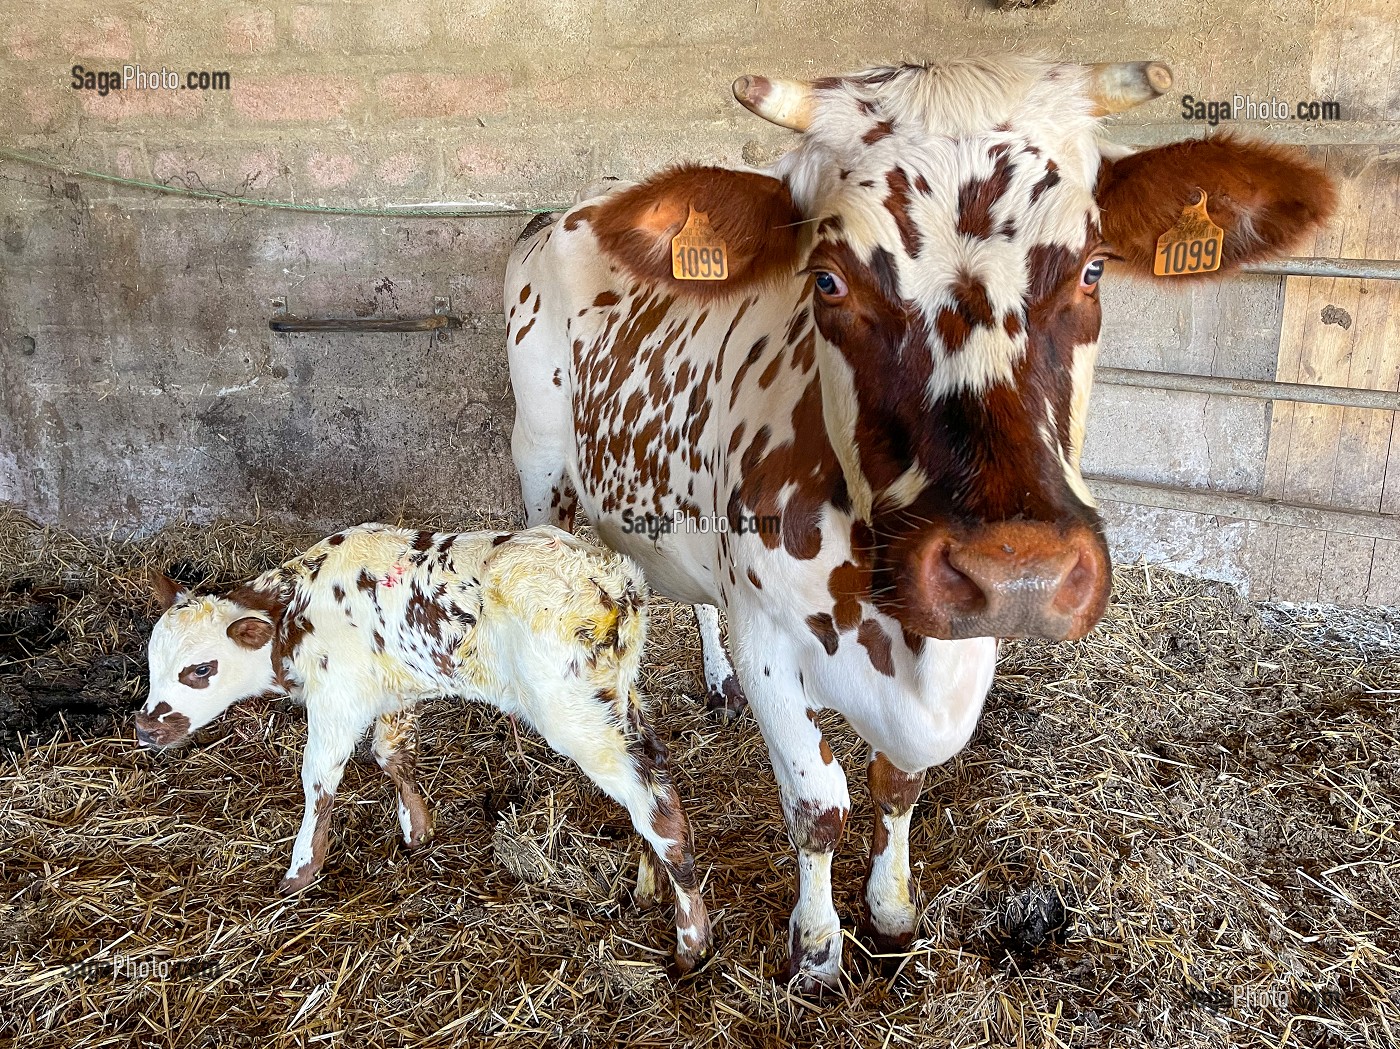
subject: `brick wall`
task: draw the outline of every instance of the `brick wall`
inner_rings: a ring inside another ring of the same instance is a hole
[[[535,204],[563,200],[602,174],[637,175],[678,159],[767,163],[791,140],[733,103],[728,84],[742,72],[813,75],[966,50],[1031,49],[1082,60],[1159,57],[1173,64],[1179,88],[1168,99],[1117,120],[1114,135],[1141,144],[1200,132],[1179,119],[1179,94],[1343,98],[1348,130],[1280,126],[1273,138],[1396,141],[1397,68],[1387,60],[1397,32],[1385,0],[1244,2],[1221,14],[1164,2],[1065,3],[1005,13],[986,3],[597,0],[183,4],[115,1],[98,7],[74,2],[6,3],[0,13],[0,144],[127,177],[291,201],[371,207],[447,200]],[[172,518],[264,511],[332,523],[396,513],[515,507],[518,496],[507,449],[511,412],[498,293],[505,255],[524,221],[374,219],[257,211],[130,190],[0,161],[0,499],[75,528],[155,527]],[[1120,390],[1101,393],[1094,409],[1114,438],[1091,437],[1089,465],[1127,476],[1221,487],[1258,485],[1269,421],[1257,404],[1210,404]],[[1254,278],[1188,297],[1107,293],[1105,363],[1151,368],[1175,360],[1224,374],[1271,375],[1281,299],[1280,281]],[[266,330],[272,297],[287,295],[294,313],[429,313],[434,295],[448,295],[467,326],[451,335],[275,335]],[[232,90],[95,93],[71,90],[69,68],[118,69],[127,61],[149,69],[229,71]],[[1182,547],[1204,571],[1234,572],[1205,538],[1211,523],[1135,520],[1127,553]],[[1130,448],[1115,435],[1151,412]],[[1208,333],[1224,317],[1226,343]]]

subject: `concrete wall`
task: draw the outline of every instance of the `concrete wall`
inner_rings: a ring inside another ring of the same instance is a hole
[[[555,203],[602,174],[637,175],[678,159],[765,163],[790,139],[733,104],[728,85],[741,72],[815,76],[880,62],[983,49],[1031,49],[1082,60],[1159,57],[1174,66],[1179,91],[1116,122],[1116,137],[1144,144],[1202,132],[1179,118],[1179,95],[1340,99],[1345,126],[1278,125],[1265,133],[1302,142],[1396,142],[1395,0],[1325,3],[1301,0],[1219,5],[1065,0],[1054,7],[1005,13],[986,3],[561,0],[195,5],[117,1],[97,8],[74,2],[6,3],[0,15],[0,143],[70,165],[136,178],[282,200],[365,207],[440,201]],[[335,523],[389,514],[517,505],[507,448],[511,413],[497,285],[520,219],[385,219],[271,212],[157,195],[0,159],[0,500],[77,529],[154,528],[172,518],[264,511]],[[1259,492],[1270,426],[1266,404],[1101,387],[1094,405],[1088,468],[1105,476]],[[1125,286],[1106,288],[1104,362],[1115,365],[1273,378],[1283,298],[1282,280],[1256,277],[1186,293]],[[1215,521],[1109,505],[1120,551],[1250,580]],[[292,312],[357,315],[423,313],[443,294],[467,326],[449,335],[274,335],[266,329],[273,297],[287,296]],[[230,71],[232,90],[92,93],[69,87],[72,67]]]

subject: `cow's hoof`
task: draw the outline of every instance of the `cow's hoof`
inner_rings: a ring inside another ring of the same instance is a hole
[[[885,976],[893,976],[902,965],[915,938],[913,930],[891,933],[882,931],[866,920],[857,929],[858,937],[870,947],[870,961]]]
[[[729,675],[718,689],[712,686],[707,689],[706,700],[706,707],[722,724],[729,724],[736,720],[748,705],[748,701],[735,675]]]
[[[843,942],[839,933],[828,941],[808,949],[793,950],[779,979],[796,993],[809,997],[819,997],[828,993],[840,991],[842,982],[841,953]]]
[[[874,953],[880,955],[905,955],[915,938],[913,930],[890,933],[881,930],[868,920],[859,925],[858,935],[872,947]]]

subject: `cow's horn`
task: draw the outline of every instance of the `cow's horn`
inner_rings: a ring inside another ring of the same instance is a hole
[[[775,79],[747,74],[734,81],[733,91],[737,100],[753,113],[771,122],[798,132],[806,132],[812,121],[816,102],[811,83],[797,80]]]
[[[1089,94],[1096,106],[1096,115],[1103,116],[1118,113],[1154,99],[1166,92],[1172,86],[1172,73],[1168,66],[1160,62],[1127,62],[1123,63],[1098,63],[1087,66],[1089,77]]]

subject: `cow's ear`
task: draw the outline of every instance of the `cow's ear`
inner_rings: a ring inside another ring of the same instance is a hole
[[[1338,195],[1330,178],[1298,149],[1240,140],[1223,135],[1154,148],[1103,164],[1097,190],[1102,238],[1137,274],[1152,275],[1157,239],[1176,224],[1186,206],[1196,204],[1205,191],[1210,218],[1225,231],[1220,270],[1199,277],[1222,275],[1239,266],[1281,256],[1332,215]]]
[[[163,610],[167,610],[186,598],[189,594],[189,589],[171,578],[162,572],[156,572],[152,579],[152,589]]]
[[[760,173],[701,166],[683,166],[667,170],[645,182],[615,193],[600,204],[590,220],[603,250],[633,276],[687,298],[708,299],[732,294],[792,273],[798,262],[802,218],[784,181]],[[722,280],[681,280],[672,275],[672,240],[684,229],[692,210],[706,215],[716,238],[724,243],[728,276]]]
[[[227,627],[227,635],[239,645],[252,650],[260,649],[270,641],[275,630],[272,623],[255,615],[238,619]]]

